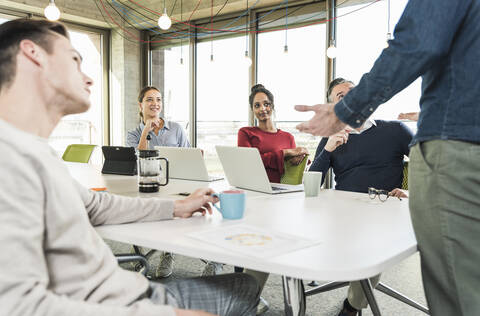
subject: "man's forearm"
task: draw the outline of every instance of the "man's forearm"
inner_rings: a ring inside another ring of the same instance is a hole
[[[397,93],[402,90],[447,55],[456,32],[462,21],[468,9],[471,0],[454,1],[448,0],[410,0],[395,30],[395,39],[390,42],[390,46],[382,52],[370,72],[364,75],[357,86],[348,93],[335,107],[335,114],[343,122],[353,127],[359,127],[376,109],[380,104],[384,103]]]
[[[92,225],[115,224],[144,221],[155,221],[169,219],[173,219],[174,205],[174,201],[156,198],[150,198],[146,199],[127,197],[105,193],[93,192],[83,187],[77,183],[78,188],[83,200]]]

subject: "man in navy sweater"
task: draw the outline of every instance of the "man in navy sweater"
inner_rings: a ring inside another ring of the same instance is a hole
[[[397,121],[367,120],[363,126],[358,129],[348,127],[340,132],[320,141],[316,152],[314,161],[310,167],[310,171],[321,171],[324,176],[331,166],[335,175],[336,189],[357,192],[368,192],[368,186],[389,191],[391,196],[402,197],[408,197],[400,188],[403,178],[403,162],[404,156],[409,154],[409,144],[413,136],[412,132],[402,123]],[[338,316],[355,316],[361,308],[366,308],[368,304],[359,282],[351,282],[348,293],[348,297],[344,302],[343,308]],[[353,82],[338,77],[330,83],[327,94],[329,102],[338,103],[354,86]],[[373,287],[379,282],[379,275],[371,279]]]

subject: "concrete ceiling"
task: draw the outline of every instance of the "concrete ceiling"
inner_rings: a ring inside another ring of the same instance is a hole
[[[189,19],[192,21],[205,19],[210,17],[212,10],[214,15],[220,10],[218,16],[229,15],[233,16],[245,10],[247,6],[247,0],[54,0],[62,13],[62,20],[91,25],[105,27],[111,27],[112,23],[106,23],[101,13],[103,3],[112,12],[114,12],[110,5],[121,3],[144,14],[152,19],[156,19],[156,16],[147,10],[148,9],[158,12],[163,12],[164,6],[164,1],[168,14],[177,20],[181,20],[185,21]],[[31,13],[43,16],[43,10],[50,0],[0,0],[0,8],[22,12]],[[270,8],[286,2],[286,0],[248,0],[248,7],[255,6],[255,9]],[[337,0],[337,5],[346,6],[369,2],[374,0]],[[324,0],[288,0],[289,6],[303,3],[324,2]]]
[[[165,0],[165,4],[168,14],[172,14],[172,17],[179,20],[182,15],[182,20],[187,20],[190,16],[192,21],[210,17],[212,10],[214,15],[221,9],[219,16],[232,14],[242,12],[247,8],[247,0]],[[164,6],[164,0],[115,0],[139,8],[133,3],[136,2],[145,7],[159,12],[163,12]],[[251,7],[255,5],[255,9],[270,8],[286,2],[286,0],[257,0],[248,0],[248,6]],[[374,1],[372,0],[337,0],[337,3],[342,6],[346,6]],[[319,2],[323,2],[326,0],[288,0],[288,4],[293,6],[297,4]],[[181,15],[181,3],[182,1],[183,11]],[[195,10],[194,14],[191,16],[191,13]]]

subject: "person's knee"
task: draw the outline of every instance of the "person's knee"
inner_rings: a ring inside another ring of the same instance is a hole
[[[243,310],[242,315],[255,315],[257,305],[258,305],[260,294],[260,288],[258,282],[255,277],[244,273],[235,273],[236,279],[236,295],[238,305],[237,306],[237,311]]]
[[[251,293],[257,293],[257,297],[259,295],[259,291],[260,289],[258,281],[256,278],[250,275],[243,273],[242,276],[245,280],[244,281],[246,285],[249,289],[248,292]]]
[[[242,273],[237,273],[235,274],[236,282],[236,287],[237,289],[241,289],[242,294],[246,297],[250,297],[253,299],[259,296],[259,286],[258,282],[256,278],[248,274]]]

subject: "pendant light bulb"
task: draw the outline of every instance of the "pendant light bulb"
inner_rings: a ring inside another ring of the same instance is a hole
[[[328,58],[333,59],[337,57],[337,49],[335,45],[333,44],[331,44],[328,48],[326,53]]]
[[[248,51],[245,51],[244,62],[245,66],[248,68],[252,65],[252,61],[248,54]]]
[[[388,0],[387,3],[387,36],[386,41],[384,45],[384,48],[388,48],[389,46],[389,41],[393,39],[392,34],[390,30],[390,0]]]
[[[158,26],[163,30],[167,30],[171,27],[172,23],[172,22],[165,9],[163,14],[159,17],[158,22]]]
[[[54,0],[51,0],[47,7],[44,10],[44,14],[46,18],[50,21],[57,21],[60,17],[60,11],[58,8],[55,4]]]
[[[384,48],[388,48],[389,46],[389,41],[393,39],[392,36],[392,34],[391,33],[387,33],[387,38],[385,43]]]

